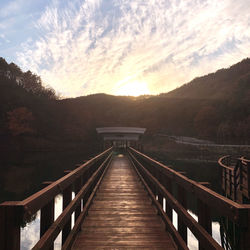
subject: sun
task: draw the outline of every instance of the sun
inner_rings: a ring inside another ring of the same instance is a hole
[[[115,92],[115,95],[130,96],[135,96],[146,95],[150,94],[150,91],[146,82],[140,82],[134,81],[132,82],[131,82],[124,84],[118,88]]]

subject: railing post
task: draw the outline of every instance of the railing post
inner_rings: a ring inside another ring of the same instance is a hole
[[[212,232],[212,223],[210,209],[202,200],[199,199],[197,200],[198,204],[198,222],[211,236]],[[199,243],[199,249],[202,250],[206,248]]]
[[[224,192],[226,196],[227,194],[227,187],[228,189],[227,182],[227,174],[228,170],[224,168],[223,167],[224,171]]]
[[[178,200],[185,209],[187,209],[187,195],[186,191],[182,186],[178,185]],[[187,226],[185,225],[179,215],[178,218],[178,231],[181,236],[186,243],[187,243]]]
[[[20,248],[20,224],[22,219],[23,211],[23,207],[18,205],[18,202],[12,201],[14,202],[5,202],[0,205],[0,249],[17,250],[21,249]]]
[[[40,239],[43,235],[49,228],[53,223],[54,221],[54,198],[52,198],[52,200],[47,203],[42,209],[41,207],[40,222]],[[49,185],[53,182],[44,182],[42,183],[44,187]],[[52,250],[54,249],[54,245],[53,245],[48,249]]]
[[[160,189],[157,190],[158,194],[158,200],[161,205],[162,209],[163,207],[163,196],[161,192],[158,190]],[[161,172],[159,170],[158,172],[158,179],[161,184],[165,183],[164,182],[163,176]]]
[[[164,184],[163,184],[171,195],[172,193],[172,180],[170,178],[163,176],[165,177],[164,182]],[[166,211],[167,215],[171,221],[171,223],[173,219],[173,215],[172,208],[168,202],[167,201],[166,199]]]
[[[72,199],[72,185],[70,185],[65,189],[63,191],[63,211],[66,208],[71,201]],[[71,230],[71,216],[69,220],[67,223],[66,223],[62,231],[62,245],[63,245],[67,238],[67,237],[69,234]]]
[[[78,177],[75,182],[74,184],[75,186],[74,185],[75,196],[77,195],[81,188],[82,182],[82,178],[80,177]],[[81,201],[77,207],[76,206],[75,213],[75,223],[76,221],[79,216],[81,212]]]

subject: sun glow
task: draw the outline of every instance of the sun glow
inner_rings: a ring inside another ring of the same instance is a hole
[[[131,96],[135,96],[146,95],[150,94],[150,91],[146,82],[140,82],[134,81],[122,85],[118,87],[116,91],[115,90],[115,95]]]

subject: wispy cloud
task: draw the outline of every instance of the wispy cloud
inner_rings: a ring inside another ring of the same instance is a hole
[[[241,0],[236,2],[231,0],[220,1],[214,0],[185,0],[180,1],[152,0],[119,1],[113,0],[74,0],[66,4],[61,1],[54,1],[46,7],[36,25],[36,29],[40,31],[40,38],[24,42],[22,50],[17,53],[19,64],[40,74],[45,81],[65,96],[76,96],[99,92],[114,93],[115,90],[128,82],[134,81],[139,82],[147,82],[152,93],[168,91],[198,75],[206,74],[219,68],[228,66],[249,55],[250,45],[250,7],[247,1]]]

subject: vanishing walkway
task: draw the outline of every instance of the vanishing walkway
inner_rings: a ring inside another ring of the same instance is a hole
[[[165,230],[165,226],[161,219],[157,214],[155,207],[151,203],[149,197],[127,157],[118,154],[113,160],[100,186],[89,210],[88,215],[85,219],[73,245],[73,249],[120,249],[124,248],[135,249],[176,249],[171,237]]]

